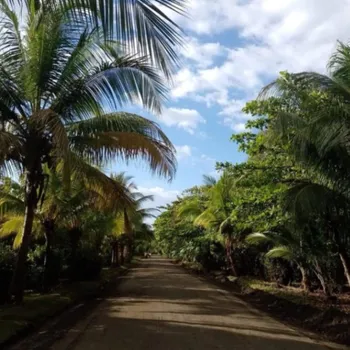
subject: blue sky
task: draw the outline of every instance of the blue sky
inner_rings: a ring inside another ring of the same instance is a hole
[[[145,193],[155,195],[155,207],[172,201],[186,188],[201,183],[203,174],[215,174],[215,161],[241,162],[246,158],[229,139],[232,133],[243,131],[245,122],[250,117],[241,113],[241,109],[247,101],[255,97],[262,86],[275,78],[280,71],[285,70],[293,72],[308,70],[324,72],[329,55],[335,50],[337,40],[348,41],[350,37],[350,24],[347,17],[350,12],[350,0],[215,0],[188,0],[188,19],[174,14],[169,14],[186,31],[186,45],[181,51],[182,64],[175,76],[169,100],[161,116],[156,118],[140,110],[139,114],[156,119],[177,149],[178,169],[176,177],[171,183],[152,176],[144,164],[137,162],[126,166],[118,162],[111,165],[107,171],[126,171],[134,176],[139,189]]]

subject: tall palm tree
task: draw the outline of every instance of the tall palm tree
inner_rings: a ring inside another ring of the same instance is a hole
[[[128,176],[123,172],[111,177],[122,186],[126,188],[129,191],[132,201],[122,203],[117,211],[116,223],[115,228],[117,232],[113,232],[118,236],[125,234],[127,239],[126,250],[126,261],[131,261],[134,242],[134,236],[136,229],[142,225],[145,219],[153,217],[157,210],[152,208],[144,208],[143,206],[145,203],[154,199],[152,195],[144,195],[137,191],[137,187],[132,181],[132,177]]]
[[[130,55],[120,43],[106,39],[98,28],[87,25],[83,19],[73,13],[69,16],[52,2],[44,3],[37,7],[37,2],[25,2],[26,24],[24,30],[19,30],[20,19],[6,2],[1,2],[1,11],[5,14],[0,31],[0,117],[0,166],[2,172],[19,171],[24,174],[25,190],[25,216],[21,243],[11,288],[17,302],[21,302],[23,298],[26,259],[34,218],[38,203],[43,199],[46,181],[43,166],[53,169],[58,166],[62,167],[64,182],[68,189],[71,171],[83,178],[88,178],[92,184],[98,176],[99,184],[103,183],[106,191],[122,193],[121,188],[90,164],[102,165],[116,157],[128,160],[140,157],[147,161],[153,171],[157,174],[172,177],[175,170],[174,148],[166,136],[155,123],[137,115],[116,111],[127,103],[137,103],[154,112],[160,112],[166,91],[163,77],[145,56]]]

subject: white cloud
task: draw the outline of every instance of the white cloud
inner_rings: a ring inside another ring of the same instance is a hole
[[[147,207],[157,208],[165,206],[167,204],[169,204],[177,198],[181,193],[180,191],[176,190],[169,190],[162,187],[154,186],[156,187],[146,187],[138,186],[138,191],[145,195],[150,195],[154,196],[154,201],[152,202],[147,203]],[[153,223],[155,219],[154,218],[150,218],[145,221],[149,224],[153,224]]]
[[[175,18],[189,32],[201,34],[201,42],[191,39],[190,44],[196,49],[189,52],[188,56],[197,57],[192,59],[195,63],[201,60],[206,63],[201,66],[194,64],[183,67],[175,77],[175,85],[171,95],[175,98],[189,98],[206,103],[208,107],[216,105],[222,108],[220,114],[224,119],[224,124],[228,124],[235,129],[241,128],[243,115],[237,109],[247,100],[254,98],[262,86],[275,78],[280,70],[287,70],[294,72],[309,70],[325,72],[327,60],[335,48],[337,40],[348,41],[350,37],[350,23],[347,17],[350,12],[350,0],[283,0],[252,0],[248,1],[236,0],[218,0],[214,3],[210,0],[189,0],[189,18]],[[213,44],[213,35],[226,31],[232,38],[232,46],[225,48],[221,45],[205,47],[209,44]],[[214,64],[217,52],[227,55],[224,62]],[[239,94],[239,101],[232,95],[233,91]],[[238,42],[237,37],[245,40]],[[207,42],[203,41],[206,36]]]
[[[220,170],[214,170],[210,172],[209,175],[217,179],[217,180],[221,177],[222,173],[222,171]]]
[[[237,124],[233,124],[232,128],[234,128],[232,129],[238,133],[242,132],[246,130],[245,123],[235,123]]]
[[[176,190],[168,190],[162,187],[157,186],[153,187],[146,187],[138,186],[138,191],[144,194],[145,195],[151,195],[155,196],[155,200],[152,204],[152,206],[158,207],[159,206],[164,205],[176,199],[179,194],[180,196],[180,191]]]
[[[198,111],[193,109],[179,108],[166,108],[160,118],[161,122],[168,126],[175,126],[183,129],[189,133],[193,134],[195,129],[197,128],[200,123],[206,123],[205,119],[200,115]]]
[[[202,43],[197,39],[193,37],[189,37],[185,40],[186,42],[183,48],[181,53],[183,57],[187,59],[191,62],[195,64],[200,68],[205,68],[210,66],[214,63],[214,58],[219,56],[223,56],[228,53],[227,49],[218,42],[210,42]]]
[[[192,155],[192,151],[190,146],[186,145],[181,145],[183,146],[177,145],[175,145],[176,152],[177,154],[177,158],[178,160],[186,158],[191,156]]]
[[[211,163],[215,163],[217,161],[214,158],[209,156],[205,154],[201,154],[200,159],[205,162]]]

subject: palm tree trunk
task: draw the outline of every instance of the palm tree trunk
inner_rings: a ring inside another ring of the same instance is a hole
[[[133,252],[133,231],[128,214],[128,213],[125,207],[124,210],[124,232],[126,233],[127,237],[127,241],[125,247],[125,258],[126,262],[130,262],[132,258]]]
[[[111,246],[111,266],[115,266],[116,257],[115,254],[115,243],[112,243]]]
[[[9,291],[9,299],[11,300],[13,294],[14,296],[16,304],[21,304],[23,301],[27,263],[27,257],[32,230],[35,212],[38,200],[37,197],[37,187],[29,174],[27,174],[26,177],[25,210],[23,230],[22,231],[22,240],[21,245],[18,252],[17,257],[15,268],[12,279]]]
[[[118,249],[119,244],[118,241],[114,241],[112,245],[112,260],[111,262],[112,266],[117,267],[119,264],[119,247]]]
[[[230,239],[228,238],[227,237],[226,247],[226,251],[227,259],[229,266],[230,269],[233,275],[237,277],[238,276],[237,273],[234,262],[232,258],[232,243]]]
[[[122,242],[119,246],[120,256],[120,264],[123,265],[125,261],[124,250],[124,245]]]

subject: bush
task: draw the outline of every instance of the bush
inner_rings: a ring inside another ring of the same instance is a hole
[[[26,279],[26,289],[37,291],[43,291],[44,275],[44,264],[46,251],[45,250],[45,245],[35,245],[34,249],[31,249],[28,254],[28,267]],[[50,288],[58,283],[60,275],[62,268],[62,257],[59,250],[52,250],[49,262],[47,274],[48,278],[46,281],[46,288]]]
[[[103,265],[103,260],[101,256],[93,248],[89,247],[80,247],[74,259],[70,264],[69,273],[71,280],[77,281],[97,279],[101,272]]]
[[[16,257],[15,253],[10,246],[4,244],[0,244],[0,303],[4,303],[6,301],[7,297],[8,290],[10,285],[15,264]]]

